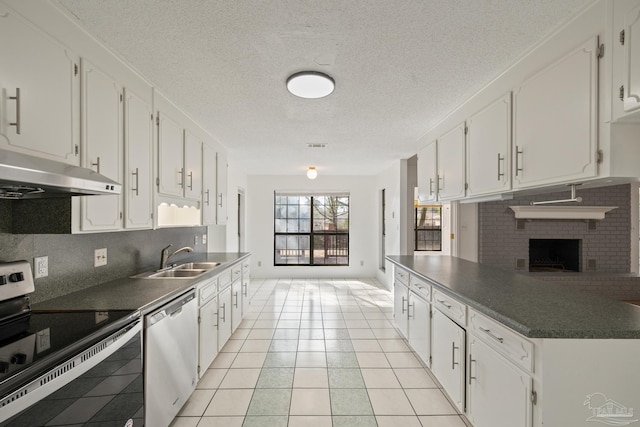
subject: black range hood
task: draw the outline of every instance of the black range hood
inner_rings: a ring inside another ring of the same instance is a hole
[[[38,198],[65,197],[89,195],[116,195],[121,193],[122,185],[90,169],[19,153],[0,149],[0,198],[16,200]]]

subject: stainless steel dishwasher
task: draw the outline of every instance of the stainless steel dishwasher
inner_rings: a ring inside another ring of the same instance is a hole
[[[168,303],[145,317],[145,426],[168,426],[195,389],[197,381],[197,302],[194,289]]]

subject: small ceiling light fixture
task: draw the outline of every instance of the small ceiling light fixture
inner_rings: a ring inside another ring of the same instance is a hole
[[[318,173],[315,167],[310,165],[307,171],[307,175],[308,179],[314,180],[317,177]]]
[[[312,71],[302,71],[292,75],[287,79],[286,83],[288,91],[294,95],[302,98],[313,99],[321,98],[329,95],[334,91],[335,85],[335,81],[328,75],[320,72]]]

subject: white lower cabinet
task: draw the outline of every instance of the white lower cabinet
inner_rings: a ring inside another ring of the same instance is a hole
[[[465,346],[465,330],[438,310],[434,308],[432,322],[432,333],[433,345],[431,349],[431,355],[432,359],[431,370],[442,385],[444,389],[458,409],[463,413],[465,406],[465,363],[466,359]]]
[[[394,284],[394,321],[397,329],[404,337],[408,337],[408,317],[407,313],[408,303],[409,288],[399,281],[395,279]]]
[[[430,366],[431,347],[431,305],[426,301],[412,292],[410,292],[408,306],[408,340],[410,345],[416,353],[427,366]]]
[[[218,299],[218,350],[222,349],[232,334],[232,290],[231,286],[229,286],[220,292]]]
[[[531,402],[532,378],[471,333],[469,343],[468,389],[467,416],[475,427],[530,427],[532,423]]]
[[[218,298],[214,298],[201,307],[199,313],[199,361],[198,370],[200,379],[218,354]]]
[[[232,284],[231,289],[232,304],[231,309],[231,328],[232,334],[237,329],[240,324],[242,320],[242,311],[243,299],[242,284],[242,280],[238,279]]]

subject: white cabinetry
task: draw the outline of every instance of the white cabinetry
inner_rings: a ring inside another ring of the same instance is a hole
[[[82,163],[84,167],[91,168],[97,172],[117,182],[122,182],[123,136],[123,90],[121,85],[90,62],[82,59],[81,65],[82,75],[82,138],[83,154]],[[121,195],[110,195],[101,197],[85,196],[81,197],[81,208],[80,227],[81,231],[116,230],[122,228],[123,211]]]
[[[467,121],[467,135],[466,158],[468,187],[467,196],[477,196],[495,193],[509,190],[511,186],[510,161],[511,133],[511,93],[508,93],[470,117]]]
[[[218,354],[218,307],[217,288],[218,280],[215,278],[199,286],[199,301],[200,305],[198,321],[199,325],[199,354],[198,371],[199,377],[202,377],[210,365]]]
[[[614,11],[614,82],[613,86],[614,92],[613,103],[614,117],[618,117],[630,112],[638,110],[640,106],[640,0],[618,0],[613,3]]]
[[[397,267],[394,267],[394,319],[395,325],[398,330],[404,337],[408,337],[408,315],[407,311],[408,307],[409,290],[408,286],[409,280],[409,274],[408,272]]]
[[[417,171],[418,175],[419,201],[421,204],[436,201],[438,196],[437,189],[437,145],[436,141],[432,141],[421,149],[418,151],[418,164]]]
[[[465,395],[465,363],[466,359],[465,346],[465,330],[437,309],[434,308],[432,322],[432,337],[433,343],[431,351],[432,360],[431,369],[453,402],[460,411],[464,411]]]
[[[469,341],[469,395],[467,415],[475,427],[528,427],[532,425],[531,402],[532,378],[514,365],[478,338],[471,334]]]
[[[225,225],[227,221],[227,201],[228,191],[227,186],[228,166],[226,154],[218,151],[216,159],[216,172],[217,176],[216,185],[217,196],[216,203],[216,221],[218,225]]]
[[[465,123],[461,123],[438,139],[437,142],[437,158],[438,198],[441,200],[447,200],[463,198],[465,195],[465,188],[466,184],[465,177]]]
[[[10,9],[0,3],[0,87],[1,91],[0,114],[0,147],[11,150],[73,164],[79,164],[79,90],[80,84],[78,64],[78,57]]]
[[[184,187],[185,191],[184,196],[189,199],[200,200],[202,195],[202,142],[197,137],[187,130],[185,130],[184,143],[185,180]]]
[[[593,37],[565,55],[560,59],[522,83],[514,92],[513,188],[533,187],[554,183],[571,182],[581,179],[597,176],[597,122],[598,80],[597,37]]]
[[[226,344],[232,333],[232,290],[230,280],[230,276],[227,272],[220,277],[220,293],[218,299],[218,349],[220,350]]]
[[[124,88],[124,108],[125,168],[124,185],[125,229],[147,229],[152,227],[152,195],[153,191],[152,178],[153,128],[153,111],[150,105],[131,91]]]
[[[212,147],[205,143],[203,146],[203,156],[202,160],[203,164],[203,168],[202,172],[203,178],[203,192],[202,215],[203,225],[211,225],[216,224],[216,213],[217,209],[216,198],[216,182],[217,178],[216,165],[216,152]]]
[[[409,292],[408,315],[408,332],[409,336],[408,341],[411,346],[416,353],[427,366],[430,366],[431,346],[431,305],[424,299],[413,292]]]
[[[158,192],[163,195],[181,197],[183,196],[184,171],[183,128],[179,125],[177,121],[162,111],[159,111],[157,116],[158,136],[158,150],[159,174]]]

